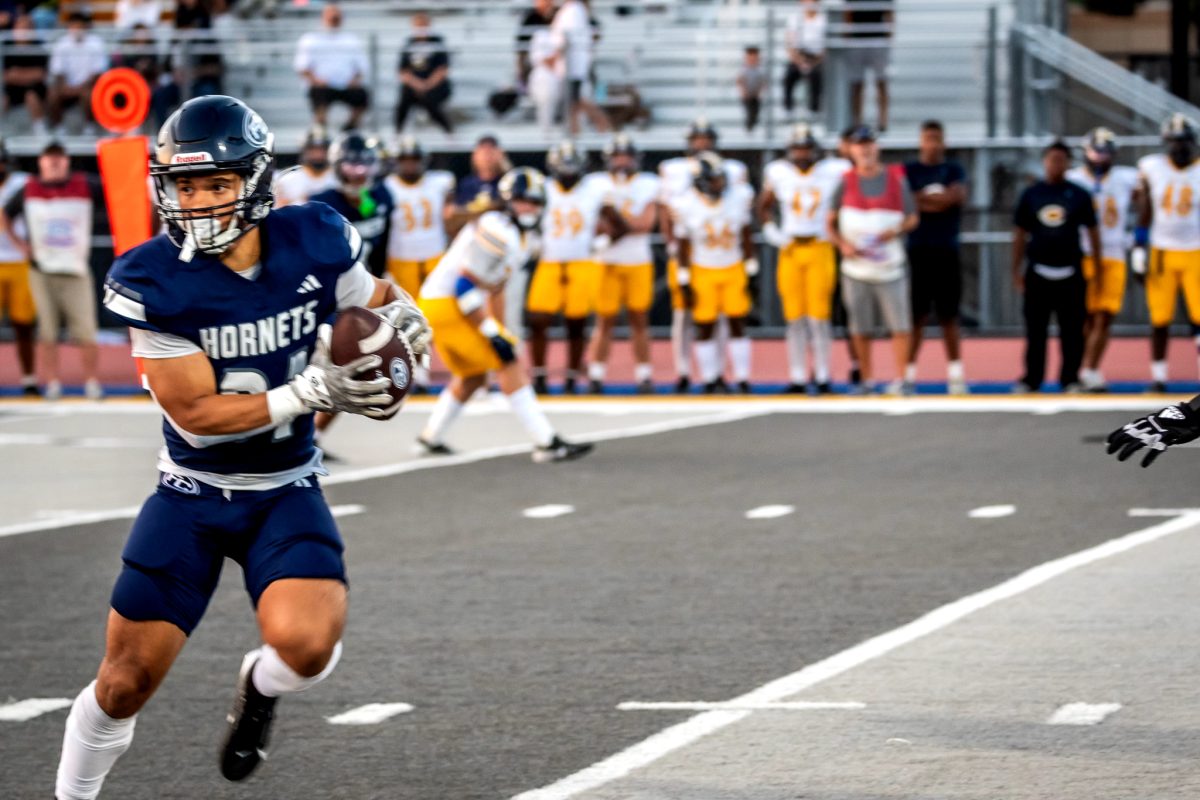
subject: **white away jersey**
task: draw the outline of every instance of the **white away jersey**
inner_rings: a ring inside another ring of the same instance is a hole
[[[643,213],[647,206],[657,202],[660,189],[660,180],[653,173],[641,172],[628,177],[600,171],[588,177],[601,195],[604,204],[613,206],[626,218],[635,217]],[[653,263],[649,233],[631,233],[625,235],[602,254],[603,263],[632,266]]]
[[[777,200],[781,214],[781,228],[788,237],[816,237],[822,240],[826,239],[826,221],[831,199],[841,179],[841,174],[833,169],[822,168],[823,161],[813,165],[806,171],[802,171],[789,161],[781,158],[768,164],[764,171],[764,189],[770,190]]]
[[[447,241],[443,213],[447,199],[455,188],[455,178],[451,173],[439,170],[426,172],[415,184],[404,183],[397,175],[390,175],[383,182],[394,200],[388,249],[389,259],[409,261],[422,261],[439,256],[445,251]]]
[[[1089,173],[1085,167],[1081,166],[1068,170],[1066,178],[1092,193],[1101,237],[1102,258],[1124,261],[1126,250],[1129,244],[1129,219],[1133,195],[1139,183],[1138,169],[1125,166],[1113,166],[1103,178],[1098,180]],[[1084,253],[1090,255],[1090,239],[1084,232],[1081,237]]]
[[[272,186],[275,199],[275,207],[281,207],[308,202],[309,198],[324,191],[337,188],[338,184],[333,168],[329,168],[315,176],[305,167],[301,165],[286,170],[277,175]]]
[[[720,199],[715,201],[693,190],[676,204],[675,236],[679,239],[688,239],[691,243],[691,266],[701,268],[725,268],[742,262],[741,232],[751,221],[751,209],[754,193],[748,184],[740,183],[728,187]]]
[[[687,195],[692,188],[693,179],[691,169],[692,159],[688,155],[662,161],[659,166],[659,176],[661,183],[661,201],[670,205]],[[748,183],[748,169],[744,163],[735,159],[723,159],[724,171],[730,185]]]
[[[0,207],[4,206],[14,195],[24,187],[29,177],[28,173],[22,172],[12,172],[0,187]],[[28,260],[8,233],[2,233],[0,237],[0,263],[24,263]],[[20,216],[14,223],[15,232],[20,236],[25,237],[27,232],[25,226],[24,216]]]
[[[462,228],[421,288],[420,297],[428,299],[456,297],[456,285],[463,272],[469,272],[492,287],[502,285],[514,271],[521,268],[529,259],[529,237],[522,234],[508,216],[500,212],[489,211]]]
[[[542,222],[542,259],[551,262],[585,261],[591,259],[591,246],[601,206],[603,202],[603,188],[591,175],[582,179],[569,190],[564,190],[556,180],[549,180],[546,185],[547,201]]]
[[[1158,249],[1177,251],[1200,250],[1200,160],[1181,170],[1174,166],[1165,154],[1147,155],[1138,161],[1138,171],[1149,187],[1149,199],[1153,213],[1150,231],[1151,246]]]

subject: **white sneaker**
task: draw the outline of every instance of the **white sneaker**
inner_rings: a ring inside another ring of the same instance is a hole
[[[962,377],[948,379],[947,384],[947,391],[949,395],[958,396],[969,395],[969,390],[966,381]]]
[[[59,400],[62,396],[63,388],[60,380],[52,380],[47,385],[43,396],[46,400],[55,401]]]
[[[104,391],[99,381],[95,378],[91,378],[86,381],[84,389],[85,398],[95,401],[104,398]]]
[[[915,392],[914,383],[900,379],[894,379],[884,387],[883,393],[889,396],[898,397],[912,396]]]

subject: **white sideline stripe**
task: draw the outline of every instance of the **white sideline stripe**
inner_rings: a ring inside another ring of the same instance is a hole
[[[1068,572],[1191,528],[1200,523],[1199,512],[1184,515],[1113,539],[1096,546],[1041,564],[995,586],[944,605],[915,620],[771,682],[729,701],[730,706],[780,701],[887,654],[898,648],[938,631],[975,612],[1028,591]],[[618,779],[702,738],[750,715],[751,711],[707,711],[666,729],[610,757],[547,786],[518,794],[512,800],[565,800]]]
[[[360,504],[345,504],[341,505],[335,505],[330,507],[330,511],[335,518],[339,518],[345,516],[351,516],[361,514],[366,511],[366,507]]]
[[[1047,721],[1048,725],[1088,726],[1098,724],[1123,706],[1119,703],[1112,703],[1092,704],[1080,702],[1075,702],[1060,706]]]
[[[570,514],[575,511],[575,507],[571,505],[561,504],[548,504],[546,505],[536,506],[524,509],[521,516],[532,519],[546,519],[558,517]]]
[[[488,448],[446,457],[434,457],[371,467],[341,471],[321,480],[323,486],[351,483],[424,470],[469,464],[505,456],[530,452],[533,445],[522,444]],[[677,420],[669,420],[579,435],[574,439],[594,442],[638,437],[736,421],[766,415],[768,411],[754,407]],[[114,520],[135,518],[141,506],[120,508],[61,516],[54,519],[20,523],[0,527],[0,538]]]
[[[995,505],[979,507],[968,512],[968,517],[974,519],[989,519],[1000,518],[1013,515],[1017,509],[1015,505],[1007,504]]]
[[[61,698],[32,698],[10,703],[0,706],[0,721],[11,722],[22,722],[30,720],[50,712],[70,707],[73,703],[73,699]]]
[[[377,724],[397,715],[412,712],[415,707],[406,703],[370,703],[327,718],[328,723],[336,725],[366,725]]]
[[[774,519],[792,514],[795,510],[795,506],[789,505],[765,505],[747,510],[744,515],[746,519],[753,520]]]
[[[128,437],[72,437],[47,434],[7,434],[0,434],[0,445],[53,446],[106,449],[112,448],[153,449],[161,446],[161,441],[157,439]]]
[[[721,702],[640,702],[633,701],[620,703],[617,710],[658,710],[677,711],[681,710],[702,711],[760,711],[779,710],[798,711],[821,710],[858,710],[866,708],[866,704],[859,702],[799,702],[749,703]]]
[[[1131,508],[1128,512],[1128,516],[1133,517],[1168,517],[1181,516],[1187,514],[1195,514],[1200,513],[1200,508],[1180,508],[1176,509],[1164,508],[1160,509],[1148,508]]]

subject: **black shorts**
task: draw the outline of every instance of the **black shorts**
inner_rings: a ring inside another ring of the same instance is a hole
[[[927,316],[932,309],[938,321],[944,323],[959,319],[962,288],[962,270],[958,247],[914,245],[908,248],[911,277],[912,312],[915,319]]]
[[[363,109],[367,107],[369,99],[366,89],[361,87],[351,87],[344,89],[337,89],[326,86],[314,86],[309,88],[309,99],[313,108],[322,108],[330,106],[335,102],[345,103],[353,109]]]
[[[4,91],[7,101],[7,108],[16,108],[24,105],[27,93],[32,91],[39,99],[45,101],[47,94],[47,85],[44,83],[40,83],[30,86],[20,86],[8,84],[4,85]]]
[[[577,103],[582,99],[584,80],[571,79],[567,81],[568,96],[571,103]]]

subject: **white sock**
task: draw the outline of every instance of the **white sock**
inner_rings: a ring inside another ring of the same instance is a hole
[[[828,383],[830,379],[830,366],[832,345],[833,339],[831,322],[827,320],[820,320],[809,318],[807,320],[814,364],[814,378],[819,383]]]
[[[554,430],[541,408],[532,386],[527,385],[507,396],[511,409],[536,445],[540,447],[546,447],[550,445],[555,436]]]
[[[728,349],[734,381],[739,382],[750,380],[752,351],[750,338],[745,337],[729,339]]]
[[[431,444],[442,444],[444,436],[461,412],[463,405],[447,387],[442,390],[436,400],[433,410],[422,431],[421,436],[425,441]]]
[[[690,355],[692,332],[690,314],[687,310],[675,309],[672,316],[671,333],[671,342],[677,378],[689,376],[691,372]]]
[[[1162,383],[1166,383],[1168,379],[1168,371],[1167,362],[1165,361],[1155,361],[1151,363],[1151,371],[1152,381]]]
[[[252,683],[259,693],[267,697],[278,697],[282,695],[304,691],[322,681],[330,675],[339,661],[342,653],[342,644],[340,640],[335,646],[329,661],[319,674],[311,677],[304,677],[297,673],[283,660],[272,646],[265,644],[259,648],[260,657],[251,675]]]
[[[904,381],[911,383],[915,383],[917,378],[917,367],[915,363],[910,363],[906,365],[904,372]]]
[[[96,682],[92,681],[76,698],[67,719],[55,789],[57,800],[92,800],[98,796],[105,778],[117,760],[129,747],[133,738],[137,715],[126,719],[115,719],[107,715],[99,706],[95,693]]]
[[[31,387],[35,387],[37,384],[36,376],[32,374],[24,374],[21,379],[21,384],[22,388]]]
[[[639,384],[646,383],[652,381],[653,375],[653,369],[651,363],[639,363],[635,365],[635,382]]]
[[[698,341],[694,344],[695,355],[702,381],[706,383],[710,383],[717,380],[721,373],[717,341],[713,339]]]
[[[805,320],[801,318],[788,322],[785,332],[786,347],[789,364],[789,379],[792,384],[803,384],[807,382],[808,375],[806,342],[807,334]]]
[[[587,369],[589,380],[603,382],[606,376],[606,365],[602,363],[593,362],[588,364],[588,368]]]
[[[717,319],[714,338],[717,342],[718,348],[718,368],[721,374],[725,374],[725,369],[726,363],[725,358],[730,340],[730,331],[727,317],[722,316]]]
[[[962,361],[960,360],[948,362],[947,371],[948,378],[952,380],[965,380],[965,373]]]
[[[1085,367],[1080,370],[1080,377],[1081,381],[1085,387],[1090,388],[1097,386],[1101,381],[1099,371]]]

